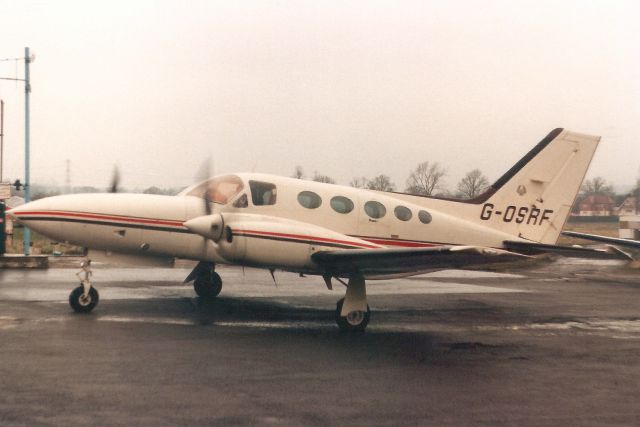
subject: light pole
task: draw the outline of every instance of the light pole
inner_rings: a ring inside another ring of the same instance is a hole
[[[29,64],[35,60],[34,56],[30,55],[29,47],[25,47],[25,54],[24,58],[25,64],[25,79],[0,77],[1,80],[24,81],[25,85],[25,186],[25,203],[30,202],[30,118],[30,111],[29,96],[31,91],[30,80],[30,75]],[[30,230],[26,227],[24,228],[23,243],[23,252],[26,257],[30,252]],[[23,58],[13,58],[9,60],[19,60]]]
[[[29,47],[25,47],[25,118],[25,203],[29,203],[31,199],[30,182],[30,95],[31,88],[30,85],[30,74],[29,65],[32,60],[29,54]],[[30,254],[30,231],[28,227],[24,227],[23,244],[24,255],[27,256]]]

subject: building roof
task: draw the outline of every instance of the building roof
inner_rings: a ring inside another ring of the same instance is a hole
[[[7,207],[7,208],[12,209],[19,206],[24,204],[24,198],[16,196],[12,196],[4,201]]]
[[[609,204],[614,206],[615,202],[610,196],[602,194],[594,194],[589,196],[588,196],[581,201],[580,205],[587,204],[591,205],[600,204]]]

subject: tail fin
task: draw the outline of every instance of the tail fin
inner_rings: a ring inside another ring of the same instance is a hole
[[[491,186],[489,190],[475,200],[481,209],[479,214],[482,224],[521,238],[547,244],[553,244],[557,241],[599,142],[601,137],[581,134],[561,129],[555,129],[507,172]]]

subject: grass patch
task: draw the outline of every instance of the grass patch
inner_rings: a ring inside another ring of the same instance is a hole
[[[563,231],[573,231],[577,232],[601,235],[611,237],[619,237],[619,222],[603,221],[599,221],[597,222],[567,222],[564,227]],[[584,245],[586,240],[560,235],[557,245],[574,245],[579,244]]]
[[[59,242],[55,242],[31,230],[31,254],[36,255],[40,254],[51,255],[55,251],[59,252],[63,255],[84,255],[84,248],[77,246]],[[24,227],[14,225],[14,232],[12,241],[6,241],[6,253],[10,254],[13,253],[23,253],[23,239]]]

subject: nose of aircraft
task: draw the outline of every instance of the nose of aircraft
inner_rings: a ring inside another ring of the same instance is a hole
[[[5,212],[8,217],[13,220],[17,220],[17,216],[14,213],[15,209],[18,209],[16,208],[12,209],[11,209]]]
[[[41,210],[48,208],[48,202],[45,198],[37,201],[30,202],[14,208],[6,212],[6,213],[12,220],[20,222],[22,218],[23,219],[28,215]]]

